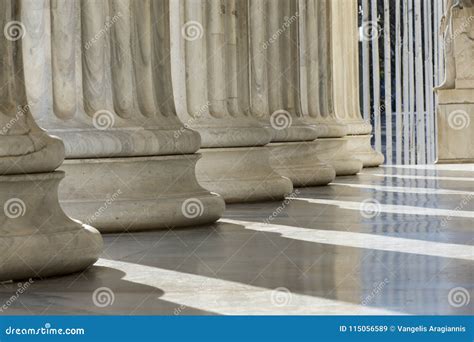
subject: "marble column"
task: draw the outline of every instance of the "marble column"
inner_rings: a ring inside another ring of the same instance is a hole
[[[359,89],[359,62],[358,39],[358,4],[357,0],[331,0],[331,37],[332,67],[334,99],[334,111],[337,118],[347,125],[347,132],[348,148],[352,156],[362,161],[364,167],[374,167],[384,163],[384,158],[382,154],[374,150],[371,145],[371,136],[372,128],[370,123],[364,121],[360,112]]]
[[[443,18],[441,30],[444,34],[446,71],[444,82],[437,88],[438,98],[437,120],[438,126],[438,163],[451,163],[474,162],[474,28],[474,3],[469,0],[460,0],[457,5],[451,0],[446,0],[446,7],[447,11]]]
[[[202,188],[195,178],[195,165],[199,158],[200,137],[197,132],[185,128],[176,115],[171,82],[169,0],[107,0],[29,0],[24,23],[29,34],[25,36],[23,51],[29,62],[25,69],[27,94],[33,114],[41,127],[64,140],[66,160],[61,168],[66,171],[66,178],[60,190],[61,205],[70,216],[92,223],[102,232],[130,231],[204,224],[215,222],[224,211],[224,203],[221,197]]]
[[[250,113],[248,49],[248,1],[232,0],[183,0],[172,2],[171,19],[173,24],[172,43],[173,81],[175,85],[175,100],[180,118],[186,125],[198,131],[202,139],[202,159],[198,162],[196,172],[198,180],[203,186],[222,195],[227,202],[236,202],[280,199],[292,191],[292,184],[288,179],[279,175],[270,167],[268,150],[263,146],[270,142],[272,134]]]
[[[336,175],[354,175],[362,169],[362,162],[352,156],[349,150],[349,142],[345,137],[348,131],[348,126],[337,117],[334,110],[333,80],[332,75],[333,60],[330,53],[331,49],[331,0],[299,0],[299,21],[300,81],[300,95],[302,110],[308,122],[317,127],[318,131],[316,142],[318,146],[317,155],[321,160],[331,165],[336,171]]]
[[[250,18],[249,22],[250,30],[250,96],[252,114],[265,124],[272,133],[272,142],[268,145],[272,167],[282,175],[291,179],[295,186],[301,186],[324,185],[329,183],[335,178],[335,171],[333,167],[321,161],[318,156],[320,148],[315,140],[318,136],[318,128],[314,125],[307,122],[302,112],[299,91],[299,54],[298,33],[299,17],[297,0],[256,0],[250,2]]]
[[[2,208],[0,235],[0,281],[53,276],[75,272],[85,269],[96,261],[102,249],[102,238],[97,230],[72,219],[65,215],[58,202],[58,186],[65,172],[55,171],[61,164],[64,158],[64,145],[59,139],[49,136],[37,126],[31,114],[25,90],[24,67],[30,63],[29,57],[22,54],[23,37],[34,32],[28,32],[24,24],[29,4],[25,1],[13,0],[0,1],[0,26],[4,34],[0,38],[0,201]]]

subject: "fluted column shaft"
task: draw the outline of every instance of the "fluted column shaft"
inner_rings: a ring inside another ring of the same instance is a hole
[[[64,176],[64,172],[54,171],[64,160],[64,145],[59,139],[51,137],[38,127],[31,114],[30,105],[26,95],[25,82],[25,66],[29,64],[28,56],[23,54],[23,40],[26,35],[36,34],[27,30],[27,23],[42,12],[32,1],[21,0],[15,1],[5,0],[0,3],[0,26],[5,30],[0,40],[0,122],[1,126],[0,139],[0,202],[3,206],[0,229],[0,280],[5,281],[58,275],[76,272],[84,269],[96,261],[102,248],[102,240],[99,233],[93,228],[70,219],[63,213],[57,198],[58,184]]]
[[[167,12],[167,1],[142,1],[116,0],[109,2],[95,0],[77,1],[51,0],[51,11],[30,20],[28,29],[36,33],[25,40],[25,50],[36,62],[26,66],[28,96],[32,103],[32,110],[40,125],[65,140],[67,158],[119,157],[192,153],[199,149],[199,137],[197,133],[183,128],[178,140],[173,133],[184,127],[176,115],[173,102],[169,58],[169,27],[168,16],[162,14]],[[158,18],[163,21],[156,25]]]
[[[334,109],[336,117],[347,126],[347,136],[346,138],[349,142],[348,147],[352,155],[363,162],[364,167],[377,166],[383,163],[383,155],[375,151],[371,145],[371,133],[372,129],[371,125],[363,120],[360,110],[359,95],[359,64],[358,41],[358,24],[357,20],[358,12],[358,5],[357,0],[335,0],[330,2],[331,6],[331,32],[332,36],[331,43],[334,102]]]
[[[62,168],[68,172],[60,194],[63,206],[70,215],[93,223],[103,232],[156,228],[211,223],[219,217],[224,208],[222,199],[199,186],[194,176],[194,165],[199,157],[195,152],[201,147],[199,134],[184,127],[176,115],[171,78],[169,0],[144,1],[118,0],[48,0],[43,2],[43,10],[27,13],[33,19],[27,22],[27,29],[34,33],[25,38],[24,53],[39,63],[26,67],[26,87],[33,114],[42,128],[64,140],[66,148],[66,161]],[[183,208],[188,198],[199,204],[199,215],[191,218]]]
[[[315,140],[318,136],[318,127],[308,121],[304,116],[300,99],[300,55],[299,46],[300,42],[299,27],[301,13],[298,12],[298,0],[282,1],[261,0],[250,2],[250,66],[251,84],[250,93],[252,114],[272,131],[272,143],[268,145],[270,152],[272,166],[281,174],[291,179],[295,186],[323,185],[333,181],[335,174],[333,167],[324,163],[318,158],[317,147]]]
[[[263,146],[270,142],[272,135],[250,112],[248,46],[248,5],[247,1],[231,0],[208,1],[202,0],[183,0],[174,2],[171,13],[171,20],[175,25],[172,41],[173,51],[173,80],[176,85],[175,96],[179,116],[184,123],[200,133],[202,140],[202,147],[199,152],[203,155],[197,166],[197,175],[199,182],[211,190],[221,194],[229,202],[277,199],[292,191],[292,186],[288,179],[281,177],[270,167],[268,152]]]
[[[348,148],[348,140],[344,138],[349,128],[335,114],[334,105],[333,82],[333,59],[331,53],[331,0],[299,0],[299,15],[300,91],[301,109],[308,122],[316,127],[318,131],[318,157],[335,168],[337,175],[350,175],[359,172],[362,167],[362,163],[350,154]]]

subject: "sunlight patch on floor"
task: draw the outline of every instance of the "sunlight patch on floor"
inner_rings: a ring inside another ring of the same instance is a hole
[[[284,237],[297,240],[332,245],[388,251],[402,253],[407,253],[456,259],[470,260],[474,260],[474,246],[444,243],[412,239],[393,237],[362,233],[343,231],[312,229],[281,225],[251,222],[236,220],[224,219],[219,221],[220,222],[242,225],[247,229],[263,232],[273,233],[277,233]]]
[[[406,179],[421,180],[434,180],[445,181],[474,182],[474,177],[459,177],[437,176],[433,176],[423,175],[425,176],[417,175],[400,175],[380,174],[370,174],[370,176],[388,178]]]
[[[367,189],[372,189],[376,191],[382,191],[398,193],[426,194],[443,195],[453,195],[474,196],[474,192],[442,189],[428,188],[406,187],[388,186],[373,184],[352,184],[336,182],[331,185],[334,186],[345,186],[354,188]]]
[[[282,288],[277,291],[226,280],[191,274],[149,266],[119,261],[104,259],[99,259],[96,265],[117,269],[125,273],[123,280],[155,287],[164,291],[164,295],[160,296],[159,299],[176,303],[175,315],[185,314],[186,307],[193,308],[224,315],[342,315],[347,313],[365,315],[399,315],[403,313],[335,300],[294,293]]]
[[[408,215],[431,216],[436,216],[450,218],[474,218],[474,211],[455,210],[431,208],[411,206],[379,203],[377,209],[378,213],[386,213]],[[293,201],[305,201],[309,203],[328,205],[333,205],[343,209],[350,210],[362,211],[363,209],[364,202],[346,201],[323,199],[299,198]]]

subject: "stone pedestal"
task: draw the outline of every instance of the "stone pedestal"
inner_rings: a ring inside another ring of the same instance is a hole
[[[331,51],[331,14],[330,1],[310,0],[299,1],[299,47],[300,57],[299,61],[300,69],[300,92],[301,108],[307,121],[318,128],[315,150],[319,159],[332,166],[335,170],[337,175],[354,175],[362,169],[362,163],[359,159],[355,159],[349,149],[349,142],[345,137],[348,131],[347,125],[337,118],[334,109],[333,78],[332,74],[333,58],[327,51]]]
[[[0,216],[0,281],[15,280],[60,275],[80,271],[91,265],[97,260],[102,248],[102,240],[98,230],[66,217],[58,202],[57,187],[64,174],[55,170],[64,160],[64,146],[60,140],[49,136],[37,126],[31,115],[29,103],[26,98],[24,68],[30,62],[22,52],[23,38],[27,33],[22,23],[28,20],[28,10],[32,9],[29,1],[4,1],[0,2],[0,27],[5,28],[4,35],[0,41],[0,121],[1,128],[0,141],[0,201],[3,210]]]
[[[260,200],[276,200],[281,199],[292,191],[292,183],[287,179],[277,174],[270,166],[268,150],[262,147],[270,142],[272,135],[258,120],[251,115],[248,82],[249,67],[248,62],[248,39],[247,18],[248,10],[246,1],[200,1],[185,0],[171,2],[173,80],[178,114],[185,125],[198,131],[202,137],[201,159],[197,165],[196,173],[198,181],[205,187],[222,195],[227,202],[236,202]]]
[[[272,131],[272,142],[268,146],[271,164],[280,174],[291,179],[295,186],[301,186],[324,185],[329,183],[335,178],[335,171],[332,166],[321,161],[317,152],[318,144],[315,140],[318,136],[318,127],[306,120],[302,112],[299,93],[300,83],[298,32],[298,2],[294,0],[276,1],[257,0],[250,2],[250,85],[251,113]]]
[[[438,96],[437,121],[438,125],[438,158],[437,163],[474,163],[474,19],[474,7],[471,1],[462,0],[457,4],[447,2],[449,8],[443,20],[441,29],[444,33],[446,62],[446,70],[444,82],[437,88]]]
[[[348,148],[352,157],[362,161],[364,167],[373,167],[378,166],[384,162],[384,158],[382,154],[374,150],[371,145],[371,134],[372,128],[370,124],[364,121],[360,112],[359,93],[359,63],[358,40],[358,24],[357,20],[358,12],[358,5],[357,0],[330,0],[331,12],[331,41],[334,105],[334,109],[336,117],[347,126],[347,135],[345,138],[348,142]]]
[[[24,37],[24,52],[32,62],[26,66],[26,88],[32,111],[40,126],[64,140],[67,160],[61,169],[66,170],[66,178],[60,190],[60,199],[67,213],[86,222],[91,222],[103,232],[167,228],[216,222],[224,210],[224,201],[216,194],[212,194],[197,183],[194,171],[199,156],[194,153],[201,147],[199,134],[184,127],[176,115],[171,81],[169,1],[85,1],[51,1],[49,6],[40,3],[27,9],[25,24],[27,31],[36,33]],[[181,205],[191,199],[200,204],[200,215],[192,220],[185,217]]]
[[[438,90],[439,100],[437,116],[438,130],[438,156],[437,163],[474,163],[474,89],[454,89],[452,90]]]

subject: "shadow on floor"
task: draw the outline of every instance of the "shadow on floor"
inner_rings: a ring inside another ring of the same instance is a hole
[[[147,315],[175,315],[179,314],[198,315],[208,315],[212,313],[190,307],[179,306],[174,303],[159,299],[165,293],[158,288],[130,281],[124,280],[126,273],[115,269],[107,267],[94,266],[83,272],[74,274],[69,276],[52,278],[41,280],[32,280],[31,285],[25,286],[26,282],[18,283],[9,283],[0,285],[0,303],[4,303],[7,307],[3,309],[0,315],[26,315],[30,314],[39,315],[132,315],[136,314]],[[17,293],[20,288],[25,289],[23,293]]]

